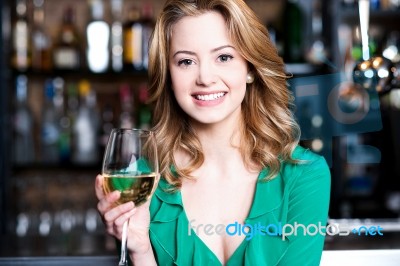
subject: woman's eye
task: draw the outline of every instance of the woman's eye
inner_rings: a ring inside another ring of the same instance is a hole
[[[226,62],[232,59],[234,57],[230,55],[220,55],[218,58],[220,62]]]
[[[189,59],[182,59],[184,60],[180,60],[178,63],[178,66],[185,65],[183,66],[188,66],[193,64],[193,61]]]

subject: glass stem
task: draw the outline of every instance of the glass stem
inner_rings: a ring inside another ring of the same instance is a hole
[[[121,249],[120,260],[118,266],[127,266],[126,248],[127,244],[127,233],[128,221],[125,221],[123,225],[122,239],[121,242]]]

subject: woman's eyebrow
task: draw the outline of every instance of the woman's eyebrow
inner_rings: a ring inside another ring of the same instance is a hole
[[[196,53],[191,51],[185,50],[180,50],[176,52],[173,54],[173,58],[174,57],[179,54],[185,54],[192,55],[196,55]],[[224,45],[220,46],[211,50],[212,53],[216,52],[225,48],[229,48],[236,49],[233,46],[229,45]]]
[[[225,48],[230,48],[235,49],[233,46],[229,45],[225,45],[218,47],[211,50],[211,52],[216,52]]]
[[[191,51],[184,50],[180,50],[176,52],[175,52],[173,56],[174,57],[179,54],[185,54],[193,55],[197,54]]]

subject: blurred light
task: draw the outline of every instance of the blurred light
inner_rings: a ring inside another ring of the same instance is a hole
[[[51,226],[51,217],[49,213],[45,211],[40,214],[39,235],[45,236],[49,235]]]
[[[323,141],[320,139],[316,139],[312,141],[311,146],[311,147],[314,151],[319,152],[322,150],[324,145],[323,146]]]
[[[385,78],[389,76],[389,71],[385,69],[379,69],[378,72],[378,76],[381,78]]]
[[[371,78],[375,75],[374,74],[373,70],[369,69],[367,70],[366,70],[364,74],[366,76],[364,77]]]
[[[323,118],[319,115],[315,115],[313,116],[311,121],[313,126],[318,128],[319,126],[320,128],[323,122]]]
[[[97,226],[97,219],[98,215],[97,211],[93,209],[89,209],[86,214],[85,223],[86,230],[89,232],[93,232],[96,230]]]
[[[391,45],[387,47],[383,52],[383,56],[392,61],[394,61],[394,59],[398,53],[398,50],[396,46],[395,45]]]
[[[372,62],[372,64],[374,68],[378,68],[383,62],[383,59],[380,57],[376,57]]]
[[[369,61],[365,61],[360,64],[360,69],[362,70],[366,70],[369,66],[370,65]]]
[[[394,108],[400,109],[400,90],[396,89],[398,90],[394,90],[390,91],[390,100],[391,106],[396,107]]]
[[[17,218],[16,234],[20,237],[21,237],[25,236],[28,230],[29,226],[29,216],[24,213],[20,213]]]

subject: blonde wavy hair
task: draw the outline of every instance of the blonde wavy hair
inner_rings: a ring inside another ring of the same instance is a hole
[[[258,168],[270,168],[265,180],[270,180],[278,174],[282,161],[297,162],[290,156],[299,142],[300,130],[293,116],[293,96],[287,88],[287,76],[285,72],[283,60],[278,55],[275,47],[270,40],[268,33],[253,11],[241,0],[167,0],[163,9],[158,19],[150,42],[149,59],[150,102],[154,102],[154,113],[153,118],[154,128],[157,138],[157,145],[160,161],[160,173],[173,187],[180,188],[183,178],[192,178],[191,172],[200,167],[204,161],[204,156],[200,142],[190,125],[188,117],[179,106],[175,99],[171,86],[171,81],[168,67],[169,63],[170,41],[174,24],[185,16],[198,16],[207,12],[218,11],[225,19],[230,38],[236,48],[247,61],[251,72],[256,76],[253,83],[248,85],[245,97],[242,103],[241,142],[239,148],[246,166],[254,165]],[[180,170],[176,166],[174,155],[177,151],[183,151],[190,155],[191,159],[188,165]]]

